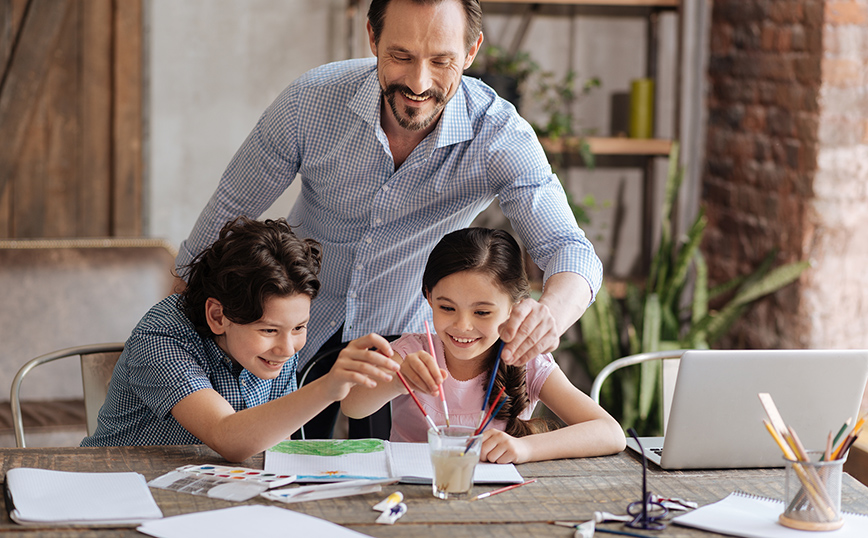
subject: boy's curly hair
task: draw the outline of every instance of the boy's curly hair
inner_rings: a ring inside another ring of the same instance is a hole
[[[283,297],[301,293],[315,299],[321,285],[317,275],[321,269],[322,254],[321,245],[313,239],[300,239],[292,231],[285,219],[259,221],[241,216],[226,224],[222,229],[217,240],[194,259],[188,267],[188,280],[186,288],[181,294],[185,311],[198,333],[205,337],[214,337],[206,321],[205,305],[208,298],[213,298],[220,302],[228,319],[237,324],[249,324],[262,318],[265,301],[272,296]]]

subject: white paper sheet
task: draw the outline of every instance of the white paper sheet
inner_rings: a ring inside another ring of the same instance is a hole
[[[325,536],[337,538],[367,536],[327,521],[276,506],[252,505],[244,505],[235,507],[176,516],[147,522],[136,529],[140,532],[158,538],[237,538],[251,536],[258,538],[284,538],[288,536]]]

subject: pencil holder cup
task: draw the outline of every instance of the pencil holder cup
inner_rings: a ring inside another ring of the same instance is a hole
[[[428,444],[434,475],[432,486],[433,495],[441,499],[467,499],[472,491],[474,470],[479,460],[482,434],[474,435],[474,427],[456,426],[447,427],[441,426],[439,430],[429,429],[428,434]]]
[[[794,461],[785,458],[785,475],[786,479],[785,494],[785,510],[778,519],[782,525],[800,530],[815,531],[828,531],[840,528],[843,524],[840,507],[842,478],[844,459],[821,461],[822,452],[808,452],[810,460],[806,462]]]

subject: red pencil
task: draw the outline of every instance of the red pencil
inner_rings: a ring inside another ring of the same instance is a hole
[[[439,429],[424,409],[405,379],[401,373],[398,370],[396,373],[399,379],[408,391],[410,395],[432,428],[439,433]]]
[[[483,499],[512,489],[526,485],[537,481],[537,479],[532,479],[525,482],[519,484],[515,484],[503,487],[498,489],[483,493],[469,500],[472,501]]]
[[[475,432],[474,435],[478,435],[482,430],[488,418],[491,414],[495,407],[495,405],[491,405],[488,410],[487,414],[483,418]],[[499,401],[505,390],[505,385],[504,385],[494,400],[494,404],[495,404]]]

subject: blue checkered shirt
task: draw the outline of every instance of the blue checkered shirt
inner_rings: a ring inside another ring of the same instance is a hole
[[[81,446],[108,446],[201,444],[200,440],[181,426],[171,414],[172,408],[185,397],[201,389],[212,388],[222,396],[238,411],[270,401],[296,390],[297,354],[285,364],[279,376],[273,380],[260,379],[245,369],[234,375],[232,362],[212,339],[199,336],[181,307],[179,295],[173,295],[156,304],[138,324],[127,341],[113,373],[106,400],[99,413],[98,426],[94,434],[82,440]]]
[[[288,219],[300,236],[320,240],[324,249],[321,293],[312,305],[307,345],[299,352],[302,365],[342,325],[344,342],[371,332],[394,334],[423,331],[423,321],[432,315],[421,293],[421,277],[430,251],[445,234],[468,226],[495,198],[545,277],[568,270],[586,278],[595,294],[602,281],[602,265],[590,242],[576,223],[558,179],[553,173],[533,130],[511,105],[478,80],[466,76],[434,129],[396,170],[380,119],[382,99],[374,58],[333,63],[310,71],[291,84],[264,113],[231,162],[188,239],[182,243],[177,261],[180,274],[195,255],[213,242],[224,222],[242,214],[255,219],[264,212],[299,174],[302,182],[301,192]]]

